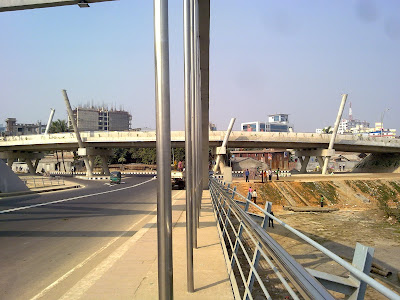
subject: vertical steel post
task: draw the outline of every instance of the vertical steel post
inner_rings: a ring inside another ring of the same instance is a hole
[[[194,22],[194,12],[195,0],[190,0],[190,46],[191,58],[190,62],[191,66],[190,70],[191,100],[191,126],[192,148],[192,168],[193,172],[192,181],[192,195],[193,203],[192,207],[193,223],[193,244],[194,248],[197,248],[197,204],[197,175],[196,171],[197,167],[196,152],[197,143],[196,126],[196,117],[195,84],[195,66],[194,62],[195,60],[194,41],[195,37]]]
[[[348,95],[347,94],[343,94],[341,104],[339,108],[339,109],[335,123],[333,132],[331,138],[328,148],[330,150],[332,150],[337,133],[340,122],[344,108],[347,98]],[[323,174],[325,175],[326,173],[329,161],[330,156],[326,156],[324,162],[322,173]]]
[[[158,252],[158,279],[159,299],[173,299],[172,230],[171,188],[171,167],[170,163],[171,155],[170,111],[169,69],[169,53],[168,30],[168,0],[154,0],[154,38],[155,60],[156,118],[156,139],[157,161],[157,173],[158,177],[157,192],[157,218]]]
[[[193,170],[192,159],[192,136],[191,127],[192,129],[191,120],[191,89],[190,82],[191,66],[190,37],[190,0],[184,0],[184,6],[183,10],[184,18],[184,81],[185,113],[185,158],[186,162],[185,166],[186,184],[186,230],[187,264],[187,289],[190,293],[194,292],[193,260],[193,201],[192,192],[193,188],[192,181]]]
[[[75,118],[74,118],[72,109],[69,100],[66,90],[62,90],[63,95],[69,117],[71,121],[76,137],[78,142],[79,148],[84,148],[84,145],[79,132],[78,129]],[[90,165],[89,160],[87,156],[83,156],[83,159],[87,170],[87,174],[88,178],[93,176],[92,171],[92,169]]]

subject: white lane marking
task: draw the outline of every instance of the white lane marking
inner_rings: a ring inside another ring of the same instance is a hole
[[[145,181],[135,185],[121,188],[102,192],[74,197],[65,199],[57,200],[49,202],[42,203],[26,206],[14,208],[6,210],[0,211],[0,214],[12,212],[16,211],[21,210],[38,207],[43,206],[60,203],[74,200],[88,197],[100,195],[119,191],[136,187],[152,181],[155,179],[151,179],[146,181]]]
[[[89,289],[95,282],[97,280],[103,276],[106,271],[135,243],[153,226],[143,227],[132,237],[112,253],[101,263],[93,270],[89,273],[70,289],[61,299],[79,299],[81,295]],[[115,238],[69,271],[48,286],[30,300],[35,300],[40,298],[71,275],[75,271],[81,268],[96,256],[109,247],[125,233],[122,233],[121,235]],[[130,227],[125,231],[130,231],[138,224],[157,209],[157,207]],[[156,223],[157,217],[155,217],[148,223]],[[183,191],[179,191],[173,198],[177,198]],[[176,200],[171,204],[175,204]]]

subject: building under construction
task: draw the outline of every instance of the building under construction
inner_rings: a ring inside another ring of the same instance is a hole
[[[131,121],[132,117],[128,112],[123,110],[109,109],[108,108],[91,106],[92,107],[78,107],[73,110],[74,117],[77,123],[77,126],[80,131],[116,131],[129,130],[131,126]],[[70,118],[68,118],[68,126],[72,128],[72,124]]]

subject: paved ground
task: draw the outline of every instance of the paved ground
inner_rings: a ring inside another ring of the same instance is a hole
[[[58,192],[29,195],[0,199],[0,266],[3,274],[8,274],[0,278],[0,299],[157,299],[157,282],[155,274],[157,268],[156,225],[156,182],[150,177],[131,176],[123,179],[124,184],[111,186],[104,182],[71,180],[76,183],[85,184],[86,188]],[[199,249],[195,251],[195,283],[196,293],[190,296],[186,292],[186,262],[184,213],[185,207],[184,191],[173,191],[174,253],[174,290],[176,299],[186,299],[191,296],[200,299],[231,299],[232,293],[210,205],[206,204],[202,213],[201,227],[199,231]]]

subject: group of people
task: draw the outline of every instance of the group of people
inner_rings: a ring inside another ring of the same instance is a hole
[[[268,170],[261,170],[260,173],[261,178],[262,182],[272,181],[272,176],[274,172],[270,169]],[[244,173],[246,181],[247,182],[249,182],[249,177],[250,173],[249,169],[246,169],[246,171]],[[276,176],[276,180],[279,180],[280,171],[279,167],[275,172]]]

